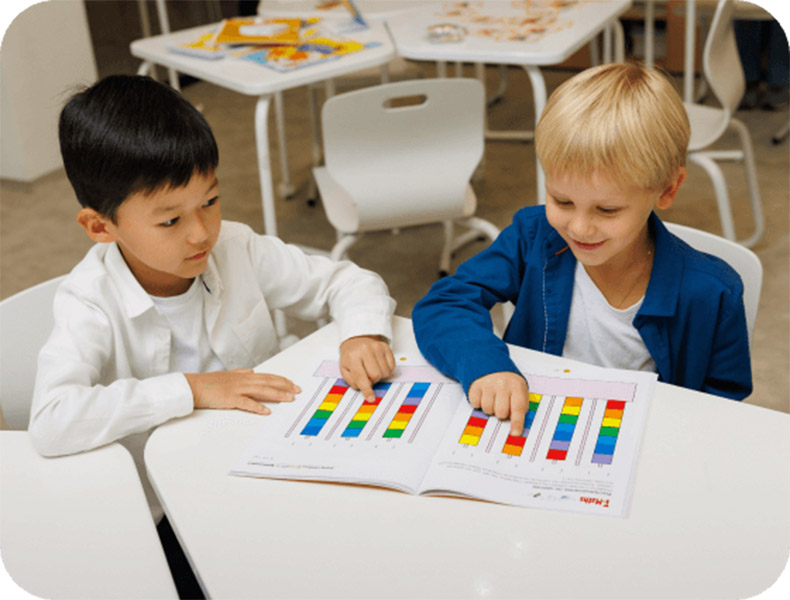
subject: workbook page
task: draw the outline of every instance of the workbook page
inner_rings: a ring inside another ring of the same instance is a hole
[[[542,367],[536,359],[526,363],[516,358],[517,364],[529,383],[530,403],[525,425],[519,435],[511,435],[509,422],[500,421],[468,406],[456,413],[423,484],[422,491],[460,494],[513,505],[614,516],[626,516],[633,483],[633,476],[653,388],[657,378],[656,374],[585,366],[561,368]]]
[[[376,400],[368,402],[341,378],[337,361],[319,360],[307,368],[313,377],[298,379],[303,389],[291,406],[279,405],[277,419],[269,419],[244,455],[233,467],[231,473],[235,475],[362,483],[392,487],[413,493],[417,491],[438,445],[441,441],[453,414],[465,401],[460,385],[442,375],[420,357],[397,356],[397,369],[391,379],[374,385]]]

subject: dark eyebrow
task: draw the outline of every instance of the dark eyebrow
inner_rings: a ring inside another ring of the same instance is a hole
[[[180,205],[171,205],[169,206],[165,206],[154,209],[154,214],[158,214],[167,213],[174,210],[180,208]],[[215,175],[212,181],[204,193],[205,194],[209,194],[207,193],[218,186],[218,179]]]

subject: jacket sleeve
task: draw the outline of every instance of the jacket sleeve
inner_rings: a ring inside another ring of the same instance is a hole
[[[427,295],[416,304],[412,314],[413,326],[418,345],[424,357],[443,373],[459,381],[467,392],[470,385],[478,378],[491,373],[505,371],[519,373],[518,369],[509,356],[507,345],[494,334],[490,311],[498,303],[510,301],[515,304],[523,276],[527,242],[518,223],[514,224],[505,229],[489,247],[460,266],[455,275],[443,278],[433,285]]]
[[[259,284],[270,309],[282,309],[292,316],[309,321],[328,316],[338,322],[341,334],[341,341],[358,335],[379,335],[392,340],[392,317],[396,304],[389,294],[387,286],[381,277],[374,272],[360,268],[350,261],[334,261],[324,256],[308,254],[297,246],[283,243],[278,237],[252,235],[249,240],[249,250],[259,276]]]
[[[101,384],[106,375],[113,372],[116,349],[109,319],[100,307],[88,304],[75,294],[59,290],[54,301],[55,323],[52,334],[40,351],[29,428],[33,444],[39,453],[46,456],[64,455],[89,450],[118,440],[131,434],[144,432],[172,418],[189,414],[193,409],[192,393],[183,375],[176,373],[144,379],[120,378],[107,385]]]
[[[728,290],[722,296],[719,318],[716,322],[714,338],[711,345],[711,352],[702,390],[704,392],[737,400],[742,400],[752,392],[752,378],[748,335],[742,293],[734,293]]]

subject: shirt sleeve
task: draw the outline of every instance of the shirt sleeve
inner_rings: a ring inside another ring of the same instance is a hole
[[[89,304],[75,294],[60,290],[54,299],[55,323],[52,334],[40,352],[29,429],[34,446],[44,456],[55,456],[85,451],[113,442],[132,434],[146,431],[172,418],[189,414],[193,409],[192,393],[183,374],[175,373],[143,379],[127,377],[116,378],[118,357],[113,331],[108,317],[100,307]],[[101,382],[111,381],[107,386]]]
[[[418,347],[427,360],[443,373],[459,381],[467,392],[470,385],[478,378],[496,372],[520,372],[510,357],[507,345],[494,334],[490,311],[496,304],[509,301],[516,302],[524,270],[524,242],[518,224],[514,223],[503,231],[489,247],[460,266],[455,275],[443,278],[433,285],[427,295],[416,304],[412,314],[413,325]]]
[[[334,261],[325,256],[308,254],[297,246],[286,244],[276,237],[253,235],[250,242],[250,250],[259,278],[259,283],[270,309],[284,309],[289,314],[301,319],[311,321],[328,316],[338,323],[342,340],[361,335],[379,335],[392,340],[392,317],[396,304],[389,294],[387,286],[381,277],[375,273],[361,268],[349,261]]]

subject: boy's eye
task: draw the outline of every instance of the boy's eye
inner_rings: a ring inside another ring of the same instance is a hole
[[[567,207],[572,205],[572,202],[565,200],[554,198],[553,199],[555,204],[561,207]]]
[[[204,203],[203,206],[204,208],[209,207],[214,205],[219,201],[219,197],[215,196]]]
[[[598,210],[602,213],[606,215],[613,215],[619,212],[621,208],[611,208],[599,207],[600,208]]]
[[[171,227],[176,224],[176,222],[180,219],[177,217],[174,218],[161,223],[160,222],[160,226],[167,227]]]

